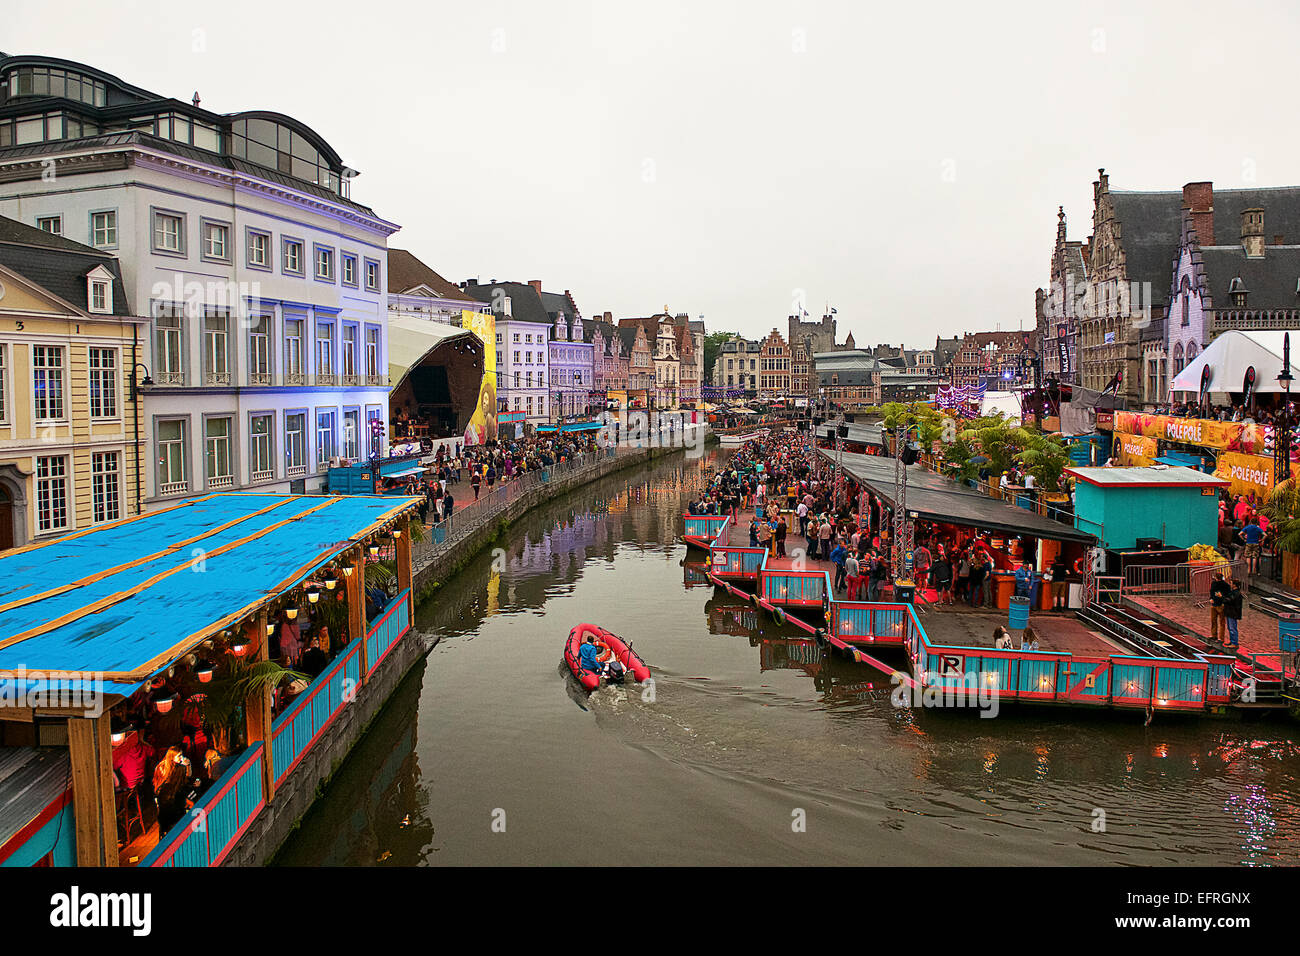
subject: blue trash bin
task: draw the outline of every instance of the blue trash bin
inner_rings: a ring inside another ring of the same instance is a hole
[[[1029,598],[1012,596],[1009,603],[1009,626],[1014,629],[1022,629],[1028,626],[1029,618],[1030,602]]]
[[[1300,651],[1300,615],[1292,614],[1285,614],[1280,616],[1278,625],[1279,633],[1279,649],[1284,652],[1295,652]]]

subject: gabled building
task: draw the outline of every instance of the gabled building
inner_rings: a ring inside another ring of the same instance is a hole
[[[1170,307],[1166,321],[1170,381],[1187,366],[1219,335],[1228,330],[1280,330],[1300,328],[1300,187],[1216,190],[1209,181],[1184,185],[1181,239],[1169,294]],[[1242,392],[1243,384],[1215,381],[1215,391]],[[1162,393],[1161,402],[1171,397]],[[1189,392],[1176,397],[1193,397]]]
[[[553,320],[543,302],[538,284],[490,281],[484,284],[475,279],[462,282],[461,289],[471,298],[486,305],[493,313],[500,360],[497,364],[497,394],[499,411],[523,411],[528,422],[539,424],[551,421],[551,390],[549,384],[550,349],[549,344]]]
[[[551,322],[549,382],[556,418],[562,418],[591,414],[595,381],[594,347],[587,336],[581,314],[570,292],[566,289],[563,295],[541,291],[539,280],[533,280],[532,284],[538,291]]]
[[[759,363],[759,396],[763,398],[776,399],[788,397],[791,391],[791,375],[792,355],[790,347],[779,331],[774,328],[762,342]]]
[[[1030,365],[1030,351],[1026,344],[1033,342],[1032,333],[994,331],[965,334],[951,364],[951,384],[957,386],[985,385],[989,389],[996,390],[1032,384],[1032,369]]]
[[[143,508],[143,475],[148,469],[141,400],[130,373],[143,351],[148,320],[131,314],[119,264],[112,255],[12,220],[0,219],[0,551],[138,514]]]
[[[1067,240],[1067,223],[1063,208],[1059,206],[1056,239],[1051,259],[1049,286],[1036,290],[1036,334],[1044,379],[1053,378],[1062,383],[1075,383],[1078,375],[1077,347],[1078,319],[1085,309],[1088,286],[1087,266],[1089,250],[1087,242]]]
[[[813,358],[819,399],[826,399],[839,406],[878,406],[882,400],[882,371],[880,362],[864,350],[839,349],[834,351],[816,354]]]

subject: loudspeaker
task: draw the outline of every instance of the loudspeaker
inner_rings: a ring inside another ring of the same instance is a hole
[[[825,435],[826,440],[833,442],[835,439],[835,428],[827,428]]]
[[[844,419],[848,422],[853,423],[856,421],[855,414],[846,414]]]
[[[848,438],[848,430],[847,425],[842,424],[838,426],[838,433],[839,437],[844,438]]]
[[[1155,551],[1163,549],[1164,544],[1161,538],[1151,537],[1146,537],[1142,538],[1137,538],[1135,542],[1135,546],[1138,551]]]
[[[901,456],[901,460],[904,465],[909,465],[913,464],[919,459],[920,449],[919,444],[912,442],[904,445]]]

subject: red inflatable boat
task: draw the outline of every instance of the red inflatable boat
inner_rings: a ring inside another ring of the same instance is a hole
[[[602,662],[617,661],[636,682],[645,682],[650,676],[649,669],[624,641],[610,632],[598,626],[586,623],[575,626],[571,631],[565,646],[564,657],[571,671],[587,691],[597,689],[601,678],[592,671],[584,668],[581,663],[580,648],[586,636],[591,633],[596,639],[596,643],[605,645],[600,658]]]

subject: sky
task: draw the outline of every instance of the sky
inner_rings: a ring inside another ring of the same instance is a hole
[[[1034,289],[1047,284],[1058,206],[1064,206],[1073,240],[1091,234],[1092,183],[1105,166],[1113,189],[1174,189],[1204,179],[1226,189],[1300,183],[1300,125],[1290,121],[1299,5],[1292,2],[943,3],[937,2],[510,0],[404,3],[104,0],[59,7],[0,0],[0,50],[88,62],[135,85],[221,112],[272,109],[306,122],[360,172],[351,196],[402,227],[389,244],[408,249],[448,279],[542,280],[546,290],[571,290],[584,315],[644,316],[667,309],[704,317],[707,328],[760,337],[805,307],[813,319],[833,305],[842,339],[923,347],[939,335],[1034,326]]]

